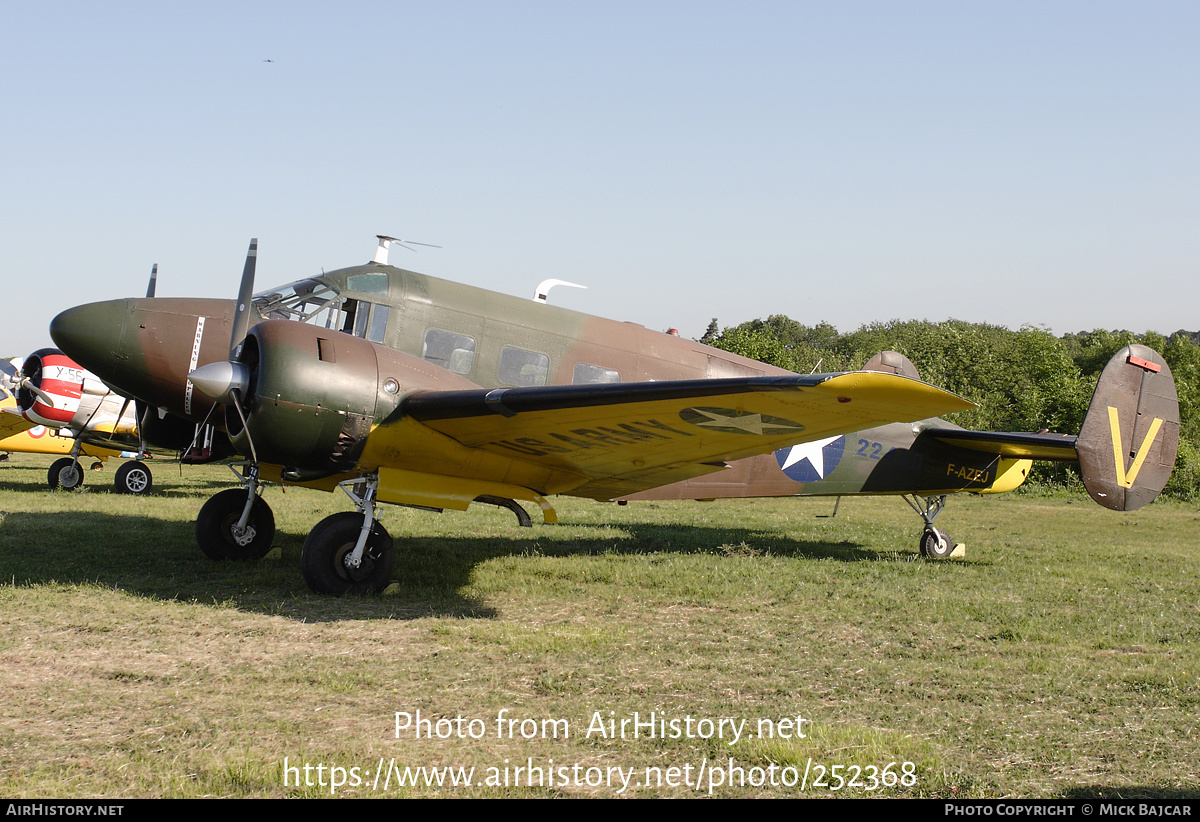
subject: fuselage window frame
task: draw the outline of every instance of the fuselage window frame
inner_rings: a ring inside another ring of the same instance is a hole
[[[505,345],[501,352],[497,375],[499,381],[503,384],[519,387],[547,385],[549,375],[549,357],[542,353]]]
[[[425,335],[422,355],[422,359],[452,372],[464,375],[470,373],[473,368],[476,349],[476,343],[474,339],[466,335],[435,328],[430,328]]]
[[[620,373],[615,370],[585,363],[579,363],[574,366],[572,384],[576,385],[583,384],[599,384],[618,383],[622,380]]]

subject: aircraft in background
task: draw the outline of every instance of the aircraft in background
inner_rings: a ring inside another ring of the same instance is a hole
[[[357,509],[323,519],[306,538],[300,565],[315,592],[338,594],[383,590],[395,565],[395,545],[377,518],[379,501],[430,509],[464,509],[473,501],[505,506],[527,519],[517,500],[536,502],[548,523],[556,520],[548,496],[559,494],[610,500],[720,471],[738,460],[894,423],[912,424],[974,404],[903,374],[878,371],[798,375],[689,340],[548,305],[418,274],[388,265],[388,248],[399,240],[383,235],[373,262],[312,277],[252,296],[258,241],[251,242],[237,302],[197,299],[114,300],[72,308],[53,319],[50,332],[56,343],[121,393],[147,405],[141,433],[153,444],[218,412],[234,448],[244,456],[242,487],[219,492],[202,507],[195,527],[200,548],[212,558],[256,558],[270,550],[274,517],[260,493],[264,481],[346,491]],[[153,416],[162,422],[154,432],[145,423]]]
[[[17,402],[9,389],[0,384],[0,452],[6,460],[9,453],[27,453],[53,455],[71,454],[79,443],[73,438],[59,436],[55,431],[43,425],[31,424],[16,412]],[[79,452],[95,459],[92,468],[98,468],[108,458],[121,455],[121,451],[91,445],[83,444]],[[77,458],[67,457],[54,462],[47,479],[52,485],[67,465],[77,463]]]
[[[773,453],[733,462],[729,469],[626,496],[620,501],[776,497],[854,496],[899,495],[923,518],[924,529],[919,542],[920,554],[934,558],[950,557],[959,546],[933,523],[951,493],[991,494],[1012,491],[1027,479],[1034,460],[1079,462],[1085,487],[1096,502],[1113,510],[1134,510],[1153,500],[1168,481],[1177,455],[1179,428],[1178,398],[1169,366],[1155,350],[1134,344],[1117,351],[1103,371],[1079,434],[968,431],[939,419],[894,424],[782,448]],[[875,356],[863,368],[919,378],[916,367],[900,353],[888,351]]]
[[[113,484],[119,493],[142,494],[151,492],[153,481],[151,469],[141,460],[149,456],[140,435],[136,406],[128,399],[115,394],[100,380],[57,349],[46,348],[37,351],[25,358],[0,363],[0,385],[12,399],[4,402],[0,419],[0,433],[6,437],[0,443],[0,450],[70,455],[54,462],[48,473],[49,488],[75,489],[82,485],[84,476],[78,457],[85,455],[97,458],[91,467],[95,470],[111,456],[134,457],[117,469]],[[156,289],[157,267],[153,264],[145,297],[154,298]],[[211,432],[206,441],[211,445]]]
[[[80,455],[94,457],[93,470],[113,456],[140,456],[142,452],[132,406],[129,400],[115,394],[94,375],[86,371],[57,349],[42,349],[26,357],[18,368],[5,372],[5,398],[0,408],[0,451],[67,455],[51,464],[47,480],[50,488],[75,489],[83,484],[84,475],[79,463]],[[138,458],[122,464],[115,474],[114,483],[117,492],[135,494],[147,493],[153,484],[150,469]]]

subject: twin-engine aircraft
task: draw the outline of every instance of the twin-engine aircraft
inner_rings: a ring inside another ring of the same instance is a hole
[[[678,337],[549,305],[541,292],[531,301],[429,277],[387,264],[393,238],[381,236],[375,260],[252,295],[258,241],[250,242],[238,302],[199,299],[128,299],[89,304],[65,311],[51,323],[54,342],[120,393],[146,404],[142,436],[161,447],[181,447],[196,424],[218,414],[235,449],[244,456],[241,487],[215,494],[196,517],[199,547],[213,559],[262,557],[271,547],[275,518],[260,492],[265,481],[346,491],[357,509],[323,519],[306,538],[300,563],[307,583],[317,592],[336,595],[380,591],[389,583],[395,563],[394,542],[377,519],[379,501],[442,511],[480,502],[504,506],[529,521],[517,499],[538,504],[547,523],[557,519],[548,497],[558,494],[610,500],[728,470],[729,463],[808,443],[827,443],[890,423],[910,424],[974,406],[968,401],[894,370],[798,375]],[[1164,459],[1175,415],[1160,425],[1147,447]]]

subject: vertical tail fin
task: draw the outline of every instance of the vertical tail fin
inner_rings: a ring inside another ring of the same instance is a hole
[[[1157,352],[1144,345],[1129,345],[1115,354],[1102,373],[1076,443],[1083,482],[1092,498],[1101,505],[1114,510],[1134,510],[1152,501],[1161,491],[1170,477],[1178,449],[1179,425],[1178,395],[1169,366]]]

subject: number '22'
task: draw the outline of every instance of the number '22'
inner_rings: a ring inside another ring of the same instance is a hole
[[[878,442],[873,442],[863,439],[858,439],[859,447],[856,452],[858,456],[875,460],[880,459],[883,451],[883,445]]]

